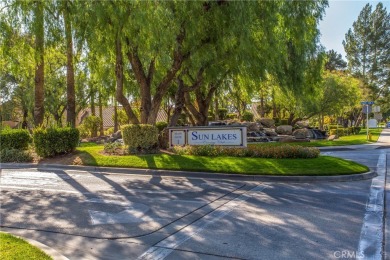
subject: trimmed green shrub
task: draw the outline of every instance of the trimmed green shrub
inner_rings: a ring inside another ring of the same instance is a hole
[[[31,137],[28,131],[23,129],[14,129],[6,128],[0,131],[0,150],[17,149],[27,149],[28,145],[31,141]]]
[[[13,149],[12,147],[12,149],[8,149],[0,150],[0,162],[3,163],[13,162],[17,163],[28,162],[32,162],[33,160],[33,156],[32,156],[30,151],[26,150]]]
[[[359,134],[361,130],[361,127],[352,127],[353,133],[355,134]]]
[[[253,113],[249,112],[250,111],[245,111],[242,116],[242,120],[245,121],[252,122],[254,118],[254,117]]]
[[[210,156],[221,156],[244,157],[271,158],[277,159],[288,158],[306,158],[304,159],[316,158],[320,155],[320,151],[318,148],[297,146],[286,145],[278,146],[249,146],[246,148],[231,148],[219,146],[203,145],[205,146],[174,146],[172,149],[176,154],[183,155]]]
[[[226,119],[237,119],[238,118],[236,113],[228,113],[226,117],[228,118]]]
[[[83,123],[88,131],[90,132],[89,136],[92,136],[97,133],[100,128],[101,121],[100,117],[94,116],[89,116],[84,119]]]
[[[162,122],[158,122],[157,121],[156,126],[159,132],[163,131],[168,125],[168,123],[166,122],[160,121]]]
[[[218,108],[218,116],[219,120],[225,120],[227,117],[228,109],[224,108],[220,108],[219,110]]]
[[[33,135],[36,153],[40,156],[45,157],[49,157],[61,154],[65,154],[74,151],[79,142],[79,130],[74,128],[67,127],[65,128],[51,128],[45,129],[39,128],[35,130]]]
[[[108,136],[108,135],[112,135],[114,132],[114,127],[112,127],[108,128],[108,129],[104,131],[104,134]],[[81,133],[80,134],[81,136]]]
[[[80,124],[77,128],[79,131],[80,138],[86,138],[91,137],[91,133],[84,124]]]
[[[156,126],[145,124],[130,124],[122,127],[122,134],[125,145],[127,145],[130,153],[134,153],[151,152],[156,149],[157,149],[158,145],[158,130]]]

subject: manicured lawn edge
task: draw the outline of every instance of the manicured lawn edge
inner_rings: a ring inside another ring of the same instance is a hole
[[[7,260],[16,260],[33,259],[52,260],[53,258],[49,256],[44,252],[40,249],[30,244],[23,239],[4,232],[0,232],[0,259]]]
[[[254,175],[294,176],[325,176],[346,175],[364,173],[369,171],[368,167],[354,162],[328,156],[323,156],[313,159],[275,159],[231,157],[184,156],[165,154],[112,156],[102,155],[99,151],[103,150],[103,146],[91,146],[89,147],[78,147],[78,156],[85,166],[117,167],[126,168],[155,169],[164,170],[173,170],[197,172],[205,172],[224,173]]]

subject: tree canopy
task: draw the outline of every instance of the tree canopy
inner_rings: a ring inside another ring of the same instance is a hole
[[[29,1],[8,0],[3,3],[0,15],[2,31],[0,41],[4,66],[1,70],[2,90],[15,100],[17,87],[24,87],[31,94],[26,110],[34,119],[35,125],[43,124],[43,117],[52,118],[59,124],[67,123],[74,127],[77,112],[88,106],[94,112],[96,103],[100,107],[117,102],[122,106],[130,122],[154,124],[164,104],[171,106],[173,113],[168,115],[170,119],[185,113],[198,125],[208,124],[210,107],[226,103],[222,99],[239,96],[241,104],[250,104],[253,96],[262,88],[263,104],[275,89],[286,94],[290,93],[293,97],[311,96],[321,81],[324,55],[318,40],[319,32],[317,26],[328,4],[326,0],[316,1],[226,1],[222,0],[205,2],[193,1],[85,1],[71,0]],[[341,67],[335,56],[336,63],[331,66]],[[268,84],[271,77],[273,84]]]

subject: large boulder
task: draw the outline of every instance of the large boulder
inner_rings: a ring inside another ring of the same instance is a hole
[[[305,128],[309,127],[309,122],[304,120],[296,122],[295,126],[299,127],[300,128]]]
[[[256,123],[246,123],[247,129],[247,131],[250,131],[257,132],[261,130],[260,124]]]
[[[122,134],[121,130],[116,131],[118,132],[113,133],[107,141],[111,143],[117,141],[117,140],[122,139]]]
[[[292,133],[292,126],[290,125],[280,125],[282,126],[278,126],[276,129],[276,131],[278,134],[285,135],[291,135]]]
[[[268,136],[273,137],[278,135],[273,128],[266,128],[268,129],[264,129],[264,133]]]
[[[303,129],[299,129],[295,130],[292,134],[296,139],[305,139],[310,137],[310,135],[309,131],[305,128]]]
[[[230,126],[242,126],[244,125],[238,122],[234,121],[227,124]]]
[[[272,119],[266,118],[262,118],[257,121],[266,128],[271,128],[275,126],[275,121]]]
[[[122,134],[121,130],[118,130],[118,131],[112,134],[112,137],[116,140],[117,139],[121,139],[122,138]]]

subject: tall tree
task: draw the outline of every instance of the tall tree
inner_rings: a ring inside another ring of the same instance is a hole
[[[377,99],[390,85],[390,53],[389,49],[390,35],[390,17],[382,3],[378,3],[375,10],[372,12],[372,7],[369,3],[363,8],[353,26],[347,33],[343,42],[344,47],[347,54],[348,66],[352,73],[362,79],[367,87],[371,89],[374,96],[370,98]]]
[[[75,81],[73,59],[73,46],[72,23],[72,17],[71,8],[72,2],[68,0],[64,0],[63,3],[63,10],[62,10],[64,22],[65,32],[66,47],[67,61],[66,63],[67,79],[67,122],[71,127],[75,127],[76,121],[76,111],[75,88]]]
[[[35,49],[36,52],[35,57],[36,68],[35,71],[35,89],[34,118],[34,122],[36,126],[42,125],[44,118],[44,57],[44,43],[45,39],[44,26],[44,1],[35,1],[33,10],[34,20]]]
[[[331,50],[326,52],[326,58],[325,69],[330,71],[339,70],[343,70],[347,68],[347,62],[344,61],[341,54],[340,54],[333,50]]]

